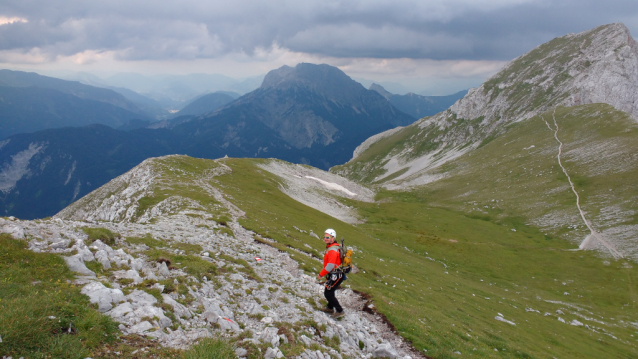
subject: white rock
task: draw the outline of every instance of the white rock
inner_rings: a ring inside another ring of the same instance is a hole
[[[81,293],[87,295],[89,298],[91,303],[97,303],[99,308],[99,312],[106,312],[112,308],[112,303],[118,303],[124,301],[125,299],[124,295],[121,290],[117,289],[112,289],[105,287],[102,283],[93,281],[89,283],[82,288]]]
[[[385,344],[381,344],[375,348],[373,355],[373,357],[377,358],[379,357],[396,358],[398,354],[397,353],[392,346],[388,343],[383,343]]]
[[[508,324],[516,326],[517,325],[513,322],[506,319],[501,316],[497,316],[493,319],[497,319],[495,320],[503,322],[505,323],[509,323]]]
[[[161,262],[163,263],[159,264],[159,274],[164,277],[168,277],[170,276],[170,272],[165,262]]]
[[[121,304],[120,304],[107,313],[109,315],[114,318],[119,318],[123,316],[128,313],[133,311],[133,309],[130,303],[126,302]]]
[[[247,350],[243,348],[237,348],[236,350],[235,348],[235,353],[239,358],[244,357],[247,355]]]
[[[79,245],[76,245],[75,248],[76,248],[78,252],[77,254],[81,257],[83,261],[92,261],[95,259],[93,253],[83,244]]]
[[[163,302],[173,307],[173,311],[176,316],[183,318],[189,319],[193,316],[192,315],[191,311],[183,305],[174,300],[173,298],[166,294],[162,294]]]
[[[140,323],[133,326],[129,329],[129,332],[140,334],[141,334],[148,330],[153,328],[153,325],[147,321],[144,321]]]
[[[574,326],[583,326],[583,323],[575,319],[571,321],[570,324]]]
[[[240,328],[238,324],[229,318],[223,317],[218,317],[217,322],[220,326],[222,330],[231,330],[236,332],[240,331]]]
[[[3,226],[2,225],[1,231],[2,233],[6,233],[12,236],[17,239],[24,239],[25,237],[24,229],[20,226],[20,225],[11,223]]]
[[[88,269],[84,263],[80,254],[78,254],[68,257],[63,257],[65,260],[70,270],[79,273],[83,275],[95,277],[96,276],[94,272]]]
[[[264,359],[271,359],[280,358],[284,357],[283,353],[277,348],[273,348],[275,349],[269,347],[266,352],[264,356]]]
[[[100,249],[95,253],[94,257],[97,262],[101,264],[104,269],[110,269],[111,265],[106,251],[102,249]]]
[[[157,299],[151,295],[143,291],[136,289],[128,295],[126,297],[132,304],[134,308],[145,306],[151,306],[156,303],[157,303]]]

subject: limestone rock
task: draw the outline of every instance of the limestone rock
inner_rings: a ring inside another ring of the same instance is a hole
[[[273,348],[275,349],[269,347],[266,352],[264,356],[264,359],[271,359],[280,358],[284,357],[283,353],[277,348]]]
[[[192,312],[183,305],[175,301],[173,298],[166,294],[162,294],[163,302],[173,307],[173,311],[176,316],[184,318],[189,319],[192,317]]]
[[[25,237],[24,229],[19,225],[14,223],[9,223],[1,227],[1,231],[2,233],[6,233],[12,236],[17,239],[24,239]]]
[[[94,281],[86,285],[82,288],[81,293],[87,295],[92,303],[97,303],[99,307],[99,312],[106,312],[112,308],[112,303],[118,303],[124,301],[125,299],[124,295],[121,290],[117,289],[112,289],[108,288],[101,283]]]
[[[96,276],[94,272],[88,269],[84,263],[83,259],[81,254],[77,254],[69,257],[64,257],[65,260],[70,270],[81,274],[94,277]]]
[[[376,358],[383,357],[392,358],[396,358],[398,354],[397,353],[391,345],[387,343],[383,343],[385,344],[381,344],[376,348],[375,348],[373,356]]]

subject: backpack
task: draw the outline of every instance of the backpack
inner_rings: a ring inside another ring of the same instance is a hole
[[[339,247],[339,251],[341,262],[341,269],[344,273],[348,273],[352,270],[353,262],[352,260],[353,250],[349,248],[347,250],[344,244],[344,240],[342,237],[341,244]]]

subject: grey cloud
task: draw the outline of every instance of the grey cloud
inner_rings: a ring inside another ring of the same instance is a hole
[[[270,49],[274,44],[296,51],[327,56],[346,57],[509,60],[552,38],[570,32],[578,32],[609,22],[628,21],[628,26],[637,26],[638,2],[626,0],[602,2],[596,0],[551,2],[543,1],[502,5],[485,1],[394,2],[346,1],[251,1],[231,2],[184,1],[178,2],[156,1],[121,1],[93,2],[70,0],[66,1],[22,1],[4,3],[1,15],[24,17],[30,22],[0,25],[0,49],[22,52],[37,48],[50,57],[70,55],[88,50],[99,51],[114,51],[121,60],[214,58],[232,52],[252,53],[259,48]]]

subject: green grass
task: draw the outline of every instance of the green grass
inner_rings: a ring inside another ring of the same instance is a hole
[[[26,242],[15,240],[2,233],[0,240],[0,333],[2,339],[0,346],[0,354],[14,357],[41,358],[84,358],[91,355],[92,350],[116,340],[117,324],[108,317],[97,312],[89,302],[87,297],[80,293],[80,288],[66,282],[73,277],[62,258],[58,255],[34,253],[26,249]],[[72,334],[67,333],[70,326]]]
[[[232,344],[222,339],[216,338],[206,338],[198,340],[200,341],[182,354],[181,359],[233,359],[237,357],[234,352],[235,348]]]
[[[219,269],[212,263],[200,258],[199,256],[186,254],[182,255],[175,254],[161,249],[151,249],[145,252],[145,253],[151,261],[156,261],[161,258],[170,260],[172,267],[184,269],[188,273],[194,276],[200,280],[205,276],[210,279],[211,277],[220,273]]]
[[[99,239],[106,244],[112,246],[115,244],[115,240],[121,237],[119,233],[114,233],[108,229],[99,227],[95,228],[89,227],[83,227],[82,230],[88,235],[90,243],[91,242]]]
[[[322,265],[317,259],[324,248],[323,242],[297,230],[292,226],[317,233],[328,227],[335,228],[339,238],[344,237],[348,246],[355,246],[355,263],[361,272],[351,275],[345,284],[370,296],[378,310],[388,318],[402,336],[411,341],[416,348],[435,358],[453,358],[455,350],[477,357],[608,357],[631,358],[636,353],[635,330],[627,323],[636,322],[636,269],[624,266],[622,261],[611,261],[609,266],[594,252],[573,252],[571,243],[531,225],[527,212],[516,209],[517,203],[532,203],[539,196],[522,190],[512,193],[515,200],[509,207],[491,206],[480,211],[468,211],[454,195],[467,192],[467,182],[478,187],[477,194],[488,200],[503,180],[489,182],[479,173],[447,186],[422,188],[411,192],[381,191],[375,203],[340,200],[359,212],[365,224],[349,225],[297,202],[279,191],[280,179],[256,166],[268,160],[248,159],[222,159],[233,171],[210,179],[210,184],[222,190],[246,215],[238,220],[240,224],[256,233],[255,240],[286,252],[309,274],[317,273]],[[171,180],[179,184],[177,191],[203,203],[212,203],[205,192],[185,189],[199,186],[196,182],[208,169],[218,166],[215,162],[182,157],[157,160],[181,176],[171,178],[170,173],[164,176],[163,190],[171,196]],[[152,261],[164,257],[198,277],[223,272],[204,260],[192,255],[175,255],[158,247],[145,252]],[[520,148],[531,145],[521,140],[514,156],[505,152],[510,149],[498,137],[464,160],[482,162],[478,154],[526,163]],[[576,319],[595,327],[597,332],[559,322],[555,313],[558,308],[566,312],[562,316],[567,322]],[[519,172],[507,173],[511,181],[523,180],[530,175],[521,167]],[[570,196],[555,195],[557,205],[572,206]],[[518,324],[514,326],[494,320],[498,312]],[[498,177],[500,172],[487,161],[483,170]],[[553,173],[546,180],[553,183],[563,181],[554,166]],[[227,214],[211,205],[210,213],[215,219]],[[464,168],[456,163],[443,169],[454,172]],[[566,302],[583,309],[579,310],[546,300]],[[580,318],[577,313],[607,323],[602,324]],[[594,186],[597,182],[593,180],[578,182],[585,186]],[[524,129],[530,133],[541,130],[541,126]],[[517,128],[513,127],[507,134],[516,134]],[[526,307],[540,312],[525,312]],[[291,346],[291,354],[300,349]],[[603,329],[617,338],[605,335]],[[573,116],[583,118],[584,112]]]
[[[550,236],[575,241],[581,240],[588,233],[576,209],[575,198],[557,161],[558,145],[542,118],[553,124],[552,113],[548,112],[512,127],[508,132],[479,149],[450,163],[451,169],[440,168],[436,173],[446,173],[446,177],[416,191],[439,206],[466,213],[471,216],[486,216],[502,222],[512,217],[522,218],[522,222],[529,224],[534,223]],[[581,198],[581,205],[598,231],[609,229],[623,222],[631,222],[638,208],[638,189],[632,180],[638,176],[638,162],[629,160],[638,150],[638,125],[625,114],[607,105],[595,104],[568,108],[559,108],[555,113],[560,128],[559,137],[564,144],[562,160],[569,173]],[[526,227],[519,225],[511,227],[519,230]],[[577,228],[569,227],[577,223]]]
[[[147,233],[144,237],[126,237],[126,239],[129,243],[134,244],[143,244],[151,248],[155,248],[162,247],[166,246],[166,242],[164,241],[153,238],[151,234]]]
[[[356,245],[355,263],[362,271],[344,283],[371,295],[376,306],[417,349],[428,349],[428,355],[439,358],[454,357],[455,350],[481,357],[497,356],[540,357],[599,357],[603,356],[630,357],[635,350],[632,328],[625,324],[606,328],[622,340],[615,340],[603,334],[596,334],[584,328],[561,324],[555,317],[525,311],[526,307],[552,313],[565,306],[544,302],[550,300],[571,302],[595,314],[583,314],[632,322],[636,315],[631,278],[636,275],[635,269],[624,269],[618,262],[606,267],[595,252],[571,252],[565,250],[573,247],[569,242],[548,238],[536,228],[526,225],[524,220],[514,216],[500,217],[496,215],[473,218],[461,211],[440,207],[426,191],[408,193],[385,191],[379,194],[377,204],[343,201],[357,208],[367,223],[356,226],[348,225],[296,202],[277,190],[271,175],[259,170],[254,164],[260,160],[225,160],[234,173],[217,178],[247,216],[240,221],[243,226],[275,240],[279,248],[305,248],[305,243],[320,252],[324,244],[295,230],[291,226],[317,232],[326,227],[336,228],[339,237],[345,237],[348,245]],[[300,265],[320,270],[320,264],[307,257],[297,254]],[[493,319],[498,311],[517,323],[516,328]],[[580,318],[568,313],[563,318],[568,321]]]

